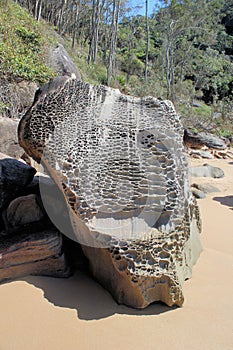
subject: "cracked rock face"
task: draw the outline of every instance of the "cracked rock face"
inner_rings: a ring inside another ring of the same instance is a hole
[[[57,79],[40,90],[32,106],[21,120],[19,127],[19,142],[26,152],[45,167],[58,186],[64,207],[68,214],[69,220],[62,220],[51,214],[53,222],[67,235],[82,244],[84,253],[88,257],[93,274],[113,295],[117,301],[138,308],[143,308],[155,301],[164,301],[168,306],[176,305],[181,306],[183,302],[182,286],[185,279],[191,276],[191,270],[201,250],[199,238],[200,228],[200,218],[196,203],[189,191],[188,178],[188,169],[183,147],[183,128],[171,102],[150,97],[138,98],[122,95],[119,91],[102,86],[94,86],[69,78],[62,77]],[[41,191],[42,201],[44,189],[42,185]]]

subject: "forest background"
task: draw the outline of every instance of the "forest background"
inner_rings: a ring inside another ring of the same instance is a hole
[[[61,43],[69,53],[79,70],[83,80],[93,84],[103,84],[120,89],[123,93],[138,96],[152,95],[159,98],[172,100],[186,127],[190,128],[194,131],[210,131],[226,137],[232,135],[233,123],[233,0],[178,0],[155,1],[147,0],[139,2],[120,0],[55,0],[0,0],[0,115],[14,117],[23,112],[19,107],[16,114],[14,105],[16,100],[14,95],[15,86],[21,81],[32,81],[42,85],[56,75],[47,63],[48,49]]]

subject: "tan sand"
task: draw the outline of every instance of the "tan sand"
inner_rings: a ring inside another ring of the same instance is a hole
[[[212,160],[207,162],[225,169],[226,177],[223,179],[199,179],[198,181],[214,184],[221,192],[214,193],[199,201],[203,220],[203,228],[202,239],[204,250],[194,270],[192,279],[186,282],[184,287],[185,303],[182,308],[169,308],[161,304],[153,305],[142,311],[133,310],[124,306],[119,306],[114,302],[109,294],[90,278],[80,273],[67,280],[61,280],[53,278],[32,277],[0,286],[0,350],[58,350],[62,349],[77,350],[140,350],[233,350],[233,209],[233,161],[227,160]]]

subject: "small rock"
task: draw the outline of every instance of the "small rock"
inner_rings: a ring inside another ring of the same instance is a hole
[[[29,223],[36,222],[42,219],[44,215],[40,207],[37,202],[37,199],[35,194],[30,194],[30,195],[19,197],[13,200],[10,204],[7,209],[6,216],[8,224],[12,227],[15,227],[22,226]]]
[[[224,177],[224,171],[218,167],[214,167],[210,165],[206,164],[202,165],[204,166],[194,166],[190,168],[190,176],[195,177],[207,177],[216,178],[220,178]]]
[[[196,150],[192,150],[190,153],[191,156],[199,156],[201,158],[210,159],[214,159],[214,156],[210,153],[208,151]]]
[[[195,197],[195,198],[200,199],[204,199],[206,197],[205,193],[200,190],[196,188],[192,187],[191,190],[193,194]]]
[[[207,194],[208,193],[218,192],[221,191],[217,188],[209,184],[199,184],[193,183],[192,186],[192,188],[195,188]]]

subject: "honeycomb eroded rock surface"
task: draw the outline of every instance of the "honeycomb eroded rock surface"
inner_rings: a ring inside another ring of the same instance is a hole
[[[198,207],[189,190],[187,162],[183,146],[183,128],[171,102],[158,100],[152,97],[139,98],[123,95],[119,91],[103,86],[95,86],[66,77],[58,78],[41,89],[32,106],[23,117],[19,125],[19,142],[26,152],[45,167],[60,190],[61,202],[67,215],[62,218],[47,210],[53,221],[63,233],[82,244],[84,253],[88,257],[93,274],[113,295],[118,302],[142,309],[154,301],[162,301],[171,306],[176,305],[181,306],[183,302],[182,286],[185,279],[191,276],[191,270],[201,250],[199,238],[200,222]],[[44,191],[42,185],[41,192],[42,200]]]

